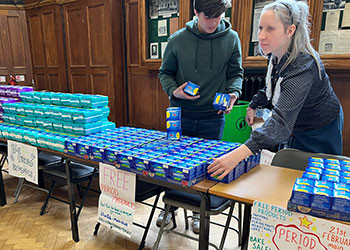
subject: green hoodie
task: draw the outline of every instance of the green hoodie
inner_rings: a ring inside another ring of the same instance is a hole
[[[240,40],[237,33],[231,29],[231,24],[222,18],[219,25],[214,33],[210,34],[200,33],[197,26],[198,19],[186,23],[186,27],[176,32],[169,38],[167,46],[165,50],[159,75],[160,80],[163,88],[170,98],[171,106],[181,107],[183,116],[196,119],[205,118],[216,115],[217,111],[213,108],[212,104],[216,93],[234,93],[239,97],[241,93],[243,74]],[[199,92],[200,98],[196,100],[190,100],[178,99],[172,95],[174,90],[187,81],[190,81],[200,86]]]

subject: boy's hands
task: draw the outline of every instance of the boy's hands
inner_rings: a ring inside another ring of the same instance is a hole
[[[226,113],[224,114],[229,114],[232,110],[234,104],[238,98],[234,93],[230,94],[229,94],[231,99],[230,100],[230,104],[229,106],[225,111],[219,110],[217,114]]]
[[[173,92],[173,96],[180,99],[193,100],[195,100],[201,97],[199,96],[201,95],[191,96],[187,94],[183,91],[187,84],[187,82],[184,83],[175,90]]]

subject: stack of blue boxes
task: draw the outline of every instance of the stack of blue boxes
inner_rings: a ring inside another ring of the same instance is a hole
[[[346,221],[350,221],[350,161],[333,159],[326,159],[311,157],[309,160],[308,166],[303,174],[302,178],[297,178],[293,190],[291,198],[288,204],[288,209],[294,211],[305,213],[316,216]]]
[[[167,139],[172,140],[179,140],[181,137],[182,132],[181,127],[181,108],[179,107],[171,107],[166,109],[166,119],[167,135]]]

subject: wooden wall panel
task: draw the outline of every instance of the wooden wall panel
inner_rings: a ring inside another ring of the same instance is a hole
[[[350,91],[348,90],[350,85],[350,72],[330,71],[327,73],[329,74],[332,86],[342,105],[344,114],[344,118],[343,141],[343,155],[345,155],[350,156]]]
[[[93,91],[94,93],[108,96],[109,94],[109,76],[108,74],[100,73],[101,74],[97,73],[95,74],[93,73],[90,75],[91,79],[90,78],[93,87]]]
[[[9,70],[9,66],[12,65],[12,61],[13,61],[11,52],[10,47],[9,37],[8,34],[9,34],[7,22],[7,15],[0,15],[0,75],[8,75],[10,74]]]
[[[86,73],[84,72],[82,73],[72,73],[70,77],[71,92],[74,93],[91,93],[91,87],[88,82],[88,78]]]
[[[140,62],[140,49],[139,45],[140,43],[138,21],[139,23],[138,10],[138,6],[137,2],[132,2],[126,5],[126,18],[127,22],[126,33],[126,38],[128,46],[127,48],[128,62],[130,66],[134,65],[137,66]]]
[[[131,126],[147,128],[153,129],[157,127],[157,120],[155,116],[154,117],[155,112],[154,108],[156,105],[156,90],[150,80],[150,76],[147,71],[141,71],[137,72],[132,72],[129,76],[128,87],[129,93],[128,97],[129,101],[129,121]]]
[[[28,19],[29,25],[32,50],[33,67],[38,68],[44,68],[45,64],[46,64],[45,59],[44,42],[42,34],[41,23],[39,14],[35,13],[37,14],[32,15],[28,15]]]
[[[103,3],[96,5],[88,6],[87,10],[88,10],[87,14],[88,18],[88,32],[89,42],[90,62],[90,66],[103,66],[107,67],[109,63],[109,57],[103,57],[103,55],[107,55],[109,52],[109,45],[108,36],[105,35],[110,27],[106,25],[105,6]]]
[[[45,7],[32,8],[27,11],[28,30],[30,39],[31,51],[35,83],[36,90],[43,90],[63,92],[68,92],[68,84],[66,74],[66,64],[64,48],[63,29],[62,30],[63,22],[61,13],[62,9],[61,5],[55,4],[44,6]],[[38,78],[39,75],[43,77]]]
[[[6,76],[6,81],[8,81],[10,75],[24,75],[25,79],[25,82],[18,82],[18,84],[23,85],[27,85],[31,84],[32,74],[32,65],[30,57],[29,45],[27,29],[27,25],[25,17],[25,11],[20,9],[16,10],[8,6],[0,6],[0,61],[1,59],[0,68],[0,73],[2,76]]]
[[[59,62],[58,49],[57,51],[58,45],[57,43],[58,39],[55,30],[51,28],[56,26],[55,25],[55,19],[54,12],[50,11],[43,13],[42,18],[43,33],[44,39],[43,39],[45,46],[46,63],[48,68],[54,67],[58,67]]]
[[[48,73],[48,85],[49,85],[48,89],[50,89],[52,91],[56,92],[60,92],[59,83],[59,74],[57,73]]]
[[[49,89],[49,85],[47,79],[46,81],[46,77],[44,73],[40,74],[34,74],[34,82],[35,80],[37,90],[45,90]]]
[[[68,56],[69,68],[78,67],[87,67],[87,42],[88,42],[87,38],[86,27],[85,8],[79,4],[73,3],[71,8],[69,4],[65,11],[66,33],[67,54]]]

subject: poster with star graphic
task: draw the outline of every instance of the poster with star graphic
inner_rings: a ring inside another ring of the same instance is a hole
[[[350,249],[350,226],[348,225],[295,212],[289,211],[283,208],[262,202],[256,201],[253,203],[248,250],[282,250],[286,249],[307,250],[319,250],[336,249],[341,250]]]

